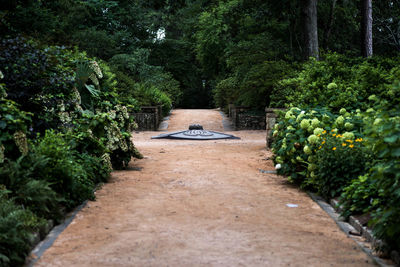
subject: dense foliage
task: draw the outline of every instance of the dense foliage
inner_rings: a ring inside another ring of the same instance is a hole
[[[141,156],[131,141],[131,134],[135,125],[122,99],[117,95],[118,81],[105,62],[95,60],[76,50],[69,50],[63,47],[40,45],[36,40],[19,37],[2,39],[1,45],[0,60],[2,64],[1,81],[2,94],[0,98],[0,182],[2,190],[2,200],[3,212],[17,212],[19,217],[4,214],[5,219],[0,226],[2,232],[0,262],[4,265],[22,264],[30,246],[30,231],[36,230],[48,219],[60,220],[65,211],[74,207],[87,199],[94,199],[94,190],[97,184],[106,181],[112,168],[118,169],[127,166],[131,158]],[[12,220],[27,218],[13,225]]]
[[[367,59],[356,57],[349,58],[345,56],[334,53],[324,55],[323,60],[318,61],[314,60],[302,64],[301,69],[290,74],[292,76],[275,83],[274,91],[271,95],[271,106],[279,107],[288,104],[294,105],[325,106],[337,111],[343,107],[354,110],[359,109],[365,109],[368,105],[367,101],[369,96],[373,94],[379,96],[384,99],[390,100],[392,97],[389,89],[394,81],[398,79],[400,73],[398,57],[391,58],[375,57]]]
[[[399,115],[399,86],[397,81],[382,91],[381,98],[374,95],[369,96],[367,101],[360,103],[366,109],[348,110],[342,108],[337,112],[332,112],[325,108],[291,108],[287,111],[282,113],[273,133],[274,141],[272,149],[276,156],[275,160],[279,173],[288,175],[290,180],[299,184],[303,187],[316,191],[326,198],[340,197],[344,216],[369,213],[372,218],[370,223],[376,236],[385,241],[384,246],[380,249],[399,249],[398,237],[400,232],[400,212],[398,208],[399,182],[399,164],[400,160],[399,145],[400,138],[399,133],[400,120]]]
[[[374,57],[361,58],[361,1],[343,1],[319,0],[317,27],[320,54],[318,59],[302,58],[306,49],[303,19],[303,1],[283,0],[188,0],[184,1],[78,0],[32,1],[1,1],[0,16],[0,264],[7,266],[21,265],[28,250],[32,231],[38,230],[47,219],[59,219],[64,211],[87,199],[93,199],[95,185],[106,180],[111,170],[126,167],[132,157],[141,157],[130,139],[136,124],[130,114],[140,110],[140,106],[161,105],[164,116],[174,107],[204,108],[217,106],[224,109],[230,104],[249,106],[256,112],[262,112],[266,106],[289,108],[281,116],[273,134],[275,139],[273,146],[280,172],[305,188],[315,190],[327,198],[341,196],[344,217],[356,213],[371,213],[375,235],[384,239],[389,248],[399,248],[400,221],[399,196],[399,74],[400,29],[399,24],[400,0],[375,1],[373,5],[373,24]]]

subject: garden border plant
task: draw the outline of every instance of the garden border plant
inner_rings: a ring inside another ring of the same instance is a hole
[[[395,82],[382,97],[371,95],[364,105],[369,107],[365,111],[355,110],[349,112],[343,108],[336,112],[331,112],[326,108],[292,108],[285,112],[280,112],[279,119],[272,133],[274,139],[271,150],[275,153],[274,160],[279,173],[288,176],[289,180],[298,184],[303,188],[317,192],[327,199],[339,196],[343,216],[347,218],[351,215],[370,213],[371,219],[369,223],[376,238],[384,240],[376,249],[384,251],[399,250],[400,246],[398,238],[400,234],[400,212],[398,208],[400,187],[398,182],[400,178],[400,113],[399,109],[400,97],[399,83]],[[387,100],[386,95],[391,95],[391,101]]]
[[[127,107],[117,94],[118,82],[115,75],[105,62],[95,60],[78,51],[55,46],[44,46],[31,39],[18,37],[1,40],[0,60],[2,64],[0,89],[0,211],[2,215],[0,222],[0,266],[18,266],[23,264],[30,247],[33,233],[43,228],[47,220],[60,221],[67,210],[72,209],[87,199],[91,200],[95,199],[94,190],[97,184],[107,181],[112,169],[119,169],[127,166],[132,157],[142,157],[131,141],[131,133],[136,126],[128,111],[132,106]],[[34,64],[37,68],[29,69],[28,64]]]

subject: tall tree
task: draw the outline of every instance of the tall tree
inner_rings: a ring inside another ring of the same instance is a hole
[[[362,53],[364,57],[369,57],[373,55],[373,49],[372,28],[372,20],[373,22],[372,13],[372,0],[362,0],[361,6],[362,18],[361,24],[362,26]]]
[[[304,44],[304,48],[303,50],[304,54],[304,58],[307,59],[311,57],[319,58],[318,33],[317,14],[317,4],[318,0],[302,0],[302,12],[303,22]]]
[[[335,17],[335,11],[337,0],[332,0],[330,7],[329,18],[329,19],[325,26],[322,44],[322,48],[326,50],[327,50],[329,41],[329,38],[331,34],[333,24]]]

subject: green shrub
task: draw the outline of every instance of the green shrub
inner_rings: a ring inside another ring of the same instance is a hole
[[[141,158],[141,155],[132,142],[131,137],[131,133],[136,126],[128,112],[126,106],[117,105],[113,107],[109,104],[104,104],[103,110],[109,110],[106,112],[98,112],[94,113],[89,111],[82,112],[79,119],[75,121],[76,128],[71,133],[73,140],[78,151],[84,151],[103,159],[104,166],[107,166],[111,171],[111,166],[116,169],[120,169],[127,166],[132,157]]]
[[[218,83],[213,91],[214,96],[214,100],[217,107],[220,107],[226,110],[229,104],[234,103],[236,98],[237,98],[236,94],[238,90],[238,83],[235,77],[229,77],[223,80],[222,80]]]
[[[68,143],[63,134],[52,131],[46,131],[45,136],[37,141],[32,148],[32,150],[36,157],[43,156],[48,158],[48,162],[41,171],[41,178],[51,184],[51,188],[59,194],[65,199],[67,207],[71,208],[87,199],[94,199],[93,191],[95,184],[95,177],[90,177],[86,171],[86,167],[80,164],[76,151],[74,151]]]
[[[365,115],[365,131],[367,148],[371,150],[375,159],[372,164],[369,174],[372,181],[376,186],[378,190],[379,196],[372,210],[373,224],[374,235],[386,241],[390,249],[400,249],[400,213],[400,122],[400,111],[399,106],[391,108],[393,102],[398,102],[400,98],[398,97],[399,88],[396,84],[392,89],[398,92],[394,95],[398,96],[387,102],[377,98],[372,98],[376,103],[373,109],[369,109]]]
[[[93,27],[94,28],[88,28],[80,31],[76,31],[72,37],[75,42],[79,45],[80,49],[87,51],[90,56],[98,57],[104,59],[108,59],[117,53],[117,44],[113,36],[108,33],[104,30],[99,30]]]
[[[136,83],[131,77],[120,71],[115,71],[117,82],[118,80],[117,88],[118,96],[122,103],[132,106],[132,112],[136,112],[140,110],[140,106],[138,101],[134,97],[134,91],[136,84]]]
[[[0,98],[0,165],[6,157],[11,159],[15,159],[22,155],[28,153],[28,148],[27,139],[26,135],[27,127],[31,122],[30,114],[20,110],[15,102],[10,100]]]
[[[367,174],[358,177],[357,179],[352,180],[348,186],[343,189],[343,192],[340,198],[340,203],[342,210],[341,215],[347,219],[350,215],[364,214],[371,211],[373,206],[377,205],[379,202],[379,197],[378,188],[376,184],[370,177],[371,176]]]
[[[147,84],[155,86],[159,90],[167,95],[170,100],[171,104],[171,105],[176,106],[175,107],[180,105],[182,101],[183,95],[182,88],[181,90],[179,82],[174,79],[170,73],[162,71],[160,71],[153,74],[149,81],[147,81]]]
[[[45,221],[35,216],[30,210],[24,209],[20,206],[17,205],[7,198],[8,192],[3,185],[0,188],[0,266],[18,266],[23,264],[30,248],[30,240],[33,232],[38,230],[45,222]]]
[[[258,64],[251,67],[241,80],[239,78],[239,91],[235,94],[238,96],[235,102],[240,105],[250,106],[256,109],[264,111],[265,106],[270,106],[270,96],[276,83],[294,70],[293,69],[292,64],[282,60],[279,61],[266,61],[261,64]]]
[[[149,86],[145,84],[137,84],[135,88],[135,97],[139,102],[141,106],[145,106],[162,105],[162,112],[165,117],[170,111],[172,107],[172,103],[170,98],[169,98],[167,94],[159,90],[157,87],[153,86]]]
[[[132,156],[140,156],[130,139],[135,124],[129,116],[127,107],[120,104],[124,99],[118,95],[118,79],[105,62],[88,59],[84,53],[55,46],[42,48],[34,41],[21,38],[3,40],[0,45],[4,50],[5,58],[0,58],[7,68],[4,77],[5,83],[15,101],[25,104],[24,108],[34,113],[32,123],[30,123],[28,114],[20,112],[11,101],[1,99],[1,111],[0,116],[6,119],[0,123],[3,132],[0,138],[0,159],[7,157],[15,159],[22,154],[17,152],[23,148],[23,154],[27,154],[25,133],[27,124],[31,126],[29,134],[33,137],[35,132],[39,132],[43,134],[45,129],[55,129],[62,132],[73,132],[75,136],[80,136],[75,144],[80,152],[101,158],[106,161],[111,157],[112,164],[117,168],[127,165]],[[144,93],[146,101],[150,100],[156,104],[164,104],[163,109],[164,113],[168,113],[171,107],[171,102],[166,93],[153,87]],[[21,76],[21,72],[26,72],[30,62],[37,62],[39,70],[30,69],[26,76]],[[134,110],[135,101],[130,101],[130,109]],[[16,59],[22,66],[12,65]],[[89,142],[85,145],[82,139]],[[5,131],[6,127],[11,128]]]
[[[345,56],[334,53],[324,55],[321,61],[311,60],[303,64],[303,70],[287,75],[291,78],[283,79],[275,84],[271,105],[275,107],[285,104],[285,105],[302,107],[307,106],[324,106],[336,111],[343,107],[351,110],[362,109],[366,109],[368,106],[367,100],[370,95],[374,94],[390,100],[391,98],[387,93],[393,82],[398,79],[399,71],[399,58],[384,58],[376,57],[367,59],[361,58],[349,58]]]
[[[321,144],[317,150],[315,156],[316,156],[315,167],[312,171],[315,173],[313,183],[320,194],[327,199],[339,196],[342,192],[344,187],[350,184],[352,180],[365,173],[365,168],[367,160],[367,156],[365,152],[360,138],[354,139],[347,139],[342,135],[333,133],[324,135]]]
[[[47,181],[43,180],[42,171],[48,167],[49,158],[37,155],[30,154],[23,156],[14,161],[7,159],[5,163],[0,166],[0,183],[8,188],[10,197],[14,200],[14,202],[27,208],[33,212],[38,216],[51,219],[59,219],[61,215],[60,208],[60,204],[64,201],[51,188],[51,184]]]
[[[61,105],[68,111],[74,106],[71,100],[72,90],[74,82],[75,66],[74,61],[85,56],[84,54],[56,46],[51,46],[42,48],[36,41],[19,37],[14,38],[4,38],[0,43],[0,63],[3,69],[4,77],[3,81],[7,90],[8,98],[20,104],[20,108],[25,111],[32,112],[33,119],[31,125],[33,132],[44,132],[45,129],[58,127],[61,123],[59,116],[59,111],[58,106]]]
[[[292,108],[286,112],[280,114],[278,122],[275,126],[273,133],[274,141],[272,145],[272,150],[275,154],[275,162],[281,164],[281,169],[277,170],[281,174],[288,175],[290,181],[297,183],[305,187],[309,186],[309,181],[305,180],[309,173],[308,169],[309,157],[315,154],[316,143],[312,146],[307,139],[314,134],[314,130],[318,128],[324,131],[330,131],[332,128],[332,121],[334,121],[335,116],[325,109],[315,109],[317,110]],[[312,122],[314,119],[314,125]]]
[[[158,66],[148,65],[148,58],[151,50],[145,49],[137,49],[131,54],[118,54],[112,57],[110,61],[111,66],[119,72],[119,76],[125,81],[122,85],[126,84],[130,87],[124,90],[123,93],[128,93],[131,98],[134,97],[139,101],[141,105],[150,105],[146,103],[160,104],[160,93],[154,93],[155,90],[160,92],[165,96],[162,98],[169,98],[169,100],[162,100],[170,102],[170,105],[178,105],[182,102],[183,93],[181,88],[179,82],[175,80],[171,74],[165,71],[162,67]],[[150,92],[144,92],[147,90],[137,89],[143,86]],[[133,81],[139,84],[134,86]]]
[[[224,108],[231,103],[241,106],[250,106],[254,109],[264,111],[265,106],[268,106],[270,102],[270,97],[276,83],[294,70],[293,69],[292,64],[286,62],[281,60],[282,61],[265,61],[261,63],[252,65],[252,66],[245,70],[241,69],[234,75],[220,81],[216,86],[214,90],[214,100],[218,107]]]
[[[292,108],[281,114],[272,134],[274,138],[272,145],[272,150],[275,154],[275,163],[282,165],[278,172],[288,176],[290,181],[297,183],[306,188],[320,190],[326,186],[316,179],[317,163],[319,159],[326,168],[328,164],[332,164],[328,158],[329,154],[317,153],[319,147],[327,142],[326,137],[332,134],[347,137],[346,139],[356,138],[360,137],[360,129],[362,124],[361,113],[348,113],[343,107],[340,111],[340,114],[331,113],[328,109],[321,108],[307,109]],[[345,157],[340,159],[345,160]]]

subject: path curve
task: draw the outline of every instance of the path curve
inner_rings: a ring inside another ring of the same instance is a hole
[[[141,132],[133,135],[134,143],[144,155],[145,159],[132,161],[130,170],[113,172],[111,181],[96,192],[97,200],[89,203],[79,212],[74,220],[40,259],[35,266],[224,266],[370,266],[372,262],[353,241],[340,231],[332,219],[303,192],[287,183],[285,179],[273,174],[260,173],[259,169],[272,170],[274,165],[268,158],[272,156],[265,148],[265,131],[240,131],[229,133],[239,136],[241,140],[196,141],[166,140],[150,140],[151,136],[157,135],[161,132]],[[200,123],[208,130],[223,131],[222,118],[217,110],[174,110],[170,118],[168,131],[185,130],[189,124]],[[298,204],[297,208],[286,207],[288,203]]]

